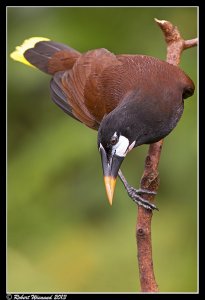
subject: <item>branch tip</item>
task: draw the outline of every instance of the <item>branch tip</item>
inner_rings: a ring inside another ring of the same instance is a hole
[[[160,20],[156,18],[154,18],[155,22],[159,24],[163,24],[167,22],[169,21],[164,20]]]

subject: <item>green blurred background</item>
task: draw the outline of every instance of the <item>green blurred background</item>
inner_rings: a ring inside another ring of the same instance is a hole
[[[7,237],[7,291],[12,292],[130,292],[140,291],[136,251],[135,232],[137,207],[128,197],[121,183],[117,183],[113,208],[108,205],[103,181],[100,158],[97,148],[96,133],[69,117],[50,100],[49,91],[49,76],[37,70],[13,61],[8,57],[8,187],[7,210],[8,214]],[[43,36],[69,45],[82,52],[92,49],[103,47],[115,53],[144,54],[166,59],[166,47],[162,33],[155,23],[154,18],[171,20],[177,26],[186,40],[197,36],[197,8],[159,8],[91,8],[7,7],[8,32],[8,54],[26,39],[33,36]],[[154,212],[152,228],[153,254],[155,274],[161,292],[193,292],[197,290],[197,91],[194,96],[185,101],[185,111],[177,127],[165,140],[159,168],[161,181],[157,202],[160,212]],[[121,167],[130,183],[138,188],[148,147],[142,146],[130,153]],[[180,66],[197,84],[197,48],[192,48],[183,53]]]

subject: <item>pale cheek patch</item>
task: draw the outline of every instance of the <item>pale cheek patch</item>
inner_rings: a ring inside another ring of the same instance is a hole
[[[114,155],[114,154],[121,157],[125,157],[127,153],[127,150],[129,145],[129,141],[126,137],[122,136],[121,137],[120,135],[119,140],[117,144],[113,146],[112,151],[112,155]]]

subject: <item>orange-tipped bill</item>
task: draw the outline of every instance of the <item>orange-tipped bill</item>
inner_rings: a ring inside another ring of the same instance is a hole
[[[113,197],[117,178],[119,169],[124,157],[121,157],[114,154],[115,155],[110,154],[110,156],[107,154],[103,146],[100,144],[100,149],[102,163],[104,178],[105,186],[107,195],[110,205],[112,205]]]
[[[116,182],[116,178],[114,178],[110,176],[104,176],[104,179],[106,191],[108,199],[109,202],[112,207],[112,202],[115,188]]]

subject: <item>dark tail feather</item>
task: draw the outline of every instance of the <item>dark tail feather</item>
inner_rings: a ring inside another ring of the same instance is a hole
[[[70,47],[60,43],[58,43],[51,41],[42,41],[37,43],[36,43],[34,47],[29,49],[24,52],[24,57],[33,65],[42,71],[51,75],[59,71],[67,70],[72,68],[74,63],[81,54],[77,51]]]

